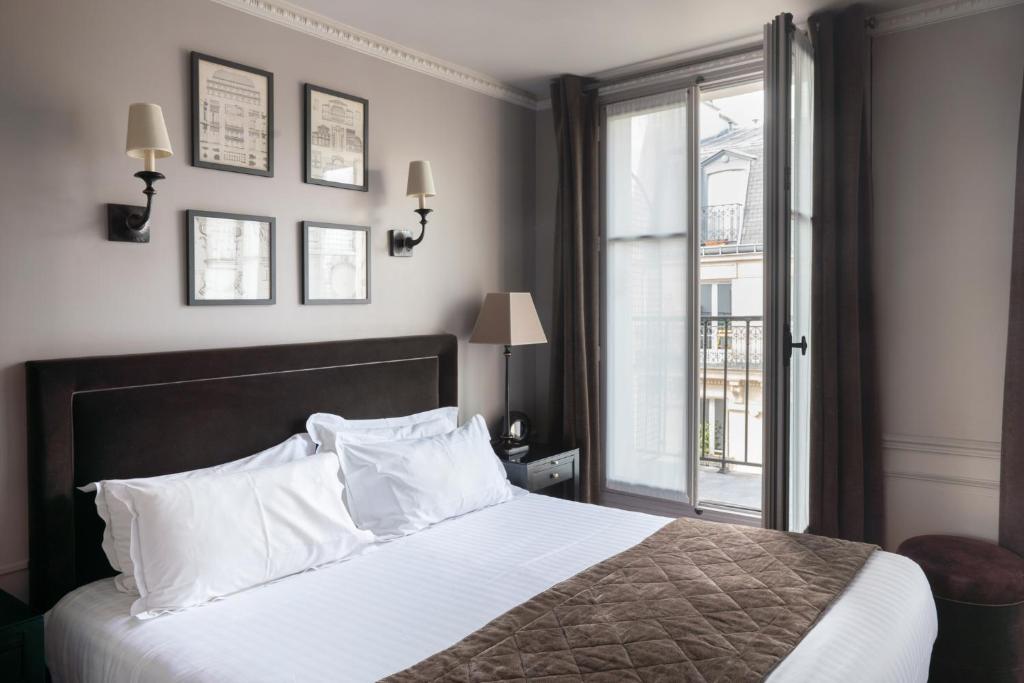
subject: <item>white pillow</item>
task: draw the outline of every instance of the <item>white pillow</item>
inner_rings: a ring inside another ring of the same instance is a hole
[[[212,467],[144,479],[106,480],[79,487],[84,492],[96,491],[95,502],[98,514],[105,524],[102,542],[102,547],[111,566],[120,573],[115,579],[115,586],[120,592],[137,593],[133,564],[131,559],[130,548],[133,535],[132,520],[130,512],[117,496],[111,494],[125,485],[148,481],[152,482],[171,481],[183,478],[203,477],[221,473],[249,470],[291,462],[315,453],[316,447],[307,433],[295,435],[275,446],[245,458]]]
[[[374,443],[346,443],[339,453],[350,509],[357,526],[371,531],[381,539],[392,538],[413,533],[437,522],[511,499],[515,495],[502,465],[492,449],[487,428],[482,416],[476,415],[463,426],[449,433],[419,439]]]
[[[373,533],[357,529],[342,502],[343,487],[338,477],[338,455],[324,452],[287,464],[253,470],[166,481],[139,481],[122,486],[115,494],[129,507],[138,527],[138,541],[130,548],[140,595],[129,612],[142,619],[195,606],[268,582],[358,554],[374,543]]]
[[[322,413],[312,414],[307,421],[307,431],[319,450],[323,449],[335,451],[340,448],[340,443],[371,443],[423,437],[446,433],[457,428],[458,407],[443,407],[403,417],[358,420],[350,420],[334,414]]]

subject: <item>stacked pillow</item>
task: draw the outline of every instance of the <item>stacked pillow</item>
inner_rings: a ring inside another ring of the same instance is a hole
[[[351,443],[374,443],[428,437],[450,432],[457,428],[458,407],[444,407],[403,417],[360,420],[349,420],[337,415],[322,413],[318,413],[309,417],[306,424],[308,434],[319,450],[328,450],[339,451],[343,445]]]
[[[132,538],[137,537],[138,533],[134,515],[123,494],[124,487],[143,482],[154,484],[165,483],[187,478],[204,477],[224,473],[252,470],[291,462],[305,458],[316,452],[316,445],[307,434],[296,434],[283,442],[251,456],[213,467],[145,479],[107,480],[91,483],[79,489],[85,492],[96,491],[95,502],[98,514],[105,524],[101,547],[112,567],[120,573],[115,577],[115,585],[121,592],[136,593],[137,588],[134,576],[134,568],[130,553]]]
[[[359,555],[377,542],[411,534],[438,522],[512,499],[516,494],[492,449],[486,424],[479,414],[458,428],[456,407],[449,407],[397,418],[353,420],[319,412],[307,420],[308,434],[299,434],[265,451],[224,465],[159,477],[94,482],[81,489],[95,492],[96,510],[105,523],[102,547],[113,568],[119,572],[114,583],[120,591],[139,594],[130,613],[142,619],[191,607],[293,574]]]
[[[413,533],[441,521],[509,500],[514,496],[502,465],[494,454],[484,419],[477,414],[463,426],[447,433],[415,439],[371,442],[347,441],[344,435],[338,436],[338,453],[350,511],[359,527],[370,530],[381,539],[389,539]]]

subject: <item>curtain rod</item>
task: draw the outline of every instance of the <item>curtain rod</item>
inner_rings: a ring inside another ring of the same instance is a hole
[[[714,63],[723,60],[727,60],[762,49],[762,43],[751,42],[722,52],[712,53],[698,59],[676,62],[665,66],[647,70],[641,70],[620,76],[601,80],[596,80],[583,86],[583,91],[592,91],[608,87],[621,85],[635,80],[646,79],[670,75],[672,72],[704,67],[708,67],[707,71],[714,71],[729,68],[729,64],[715,66]],[[697,74],[698,83],[705,79],[704,74]]]

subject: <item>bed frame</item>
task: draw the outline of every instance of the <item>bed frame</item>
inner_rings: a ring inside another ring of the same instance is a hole
[[[101,549],[102,523],[95,512],[94,495],[78,492],[76,487],[96,480],[153,476],[211,466],[253,454],[305,429],[306,418],[314,412],[332,412],[359,419],[397,416],[445,406],[458,406],[457,338],[448,334],[438,335],[27,362],[28,454],[30,481],[30,600],[34,607],[46,609],[75,587],[114,574]]]

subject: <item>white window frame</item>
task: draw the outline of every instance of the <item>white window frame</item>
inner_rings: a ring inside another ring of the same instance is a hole
[[[644,77],[612,83],[600,88],[600,195],[601,207],[600,246],[601,348],[607,347],[607,293],[606,289],[608,260],[606,212],[606,155],[607,105],[675,90],[687,90],[688,157],[690,166],[688,194],[688,205],[690,213],[689,238],[689,304],[687,315],[690,321],[687,368],[691,381],[688,389],[686,414],[691,450],[685,483],[687,502],[677,502],[609,488],[604,462],[599,497],[600,504],[673,517],[687,516],[759,526],[758,518],[722,510],[700,509],[697,505],[698,431],[699,389],[696,379],[700,310],[700,197],[704,178],[699,158],[699,115],[701,91],[704,87],[721,87],[764,77],[763,46],[757,45],[728,56],[679,67],[653,77]],[[601,353],[601,416],[603,425],[608,425],[607,398],[607,365]],[[602,457],[608,458],[607,427],[603,431]]]

